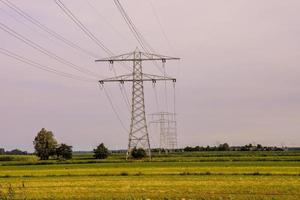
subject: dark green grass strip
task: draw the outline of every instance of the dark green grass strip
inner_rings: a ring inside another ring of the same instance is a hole
[[[149,174],[145,174],[141,172],[134,173],[122,172],[120,173],[113,173],[93,174],[83,174],[85,175],[79,174],[65,174],[57,175],[53,174],[45,175],[21,175],[23,176],[6,175],[0,176],[1,179],[16,178],[33,178],[54,177],[92,177],[113,176],[154,176],[152,175],[159,176],[179,176],[177,175],[184,176],[273,176],[280,177],[284,176],[293,177],[300,177],[300,173],[298,174],[277,173],[276,174],[268,173],[257,172],[239,173],[225,173],[205,172],[198,172],[200,173],[194,172],[190,172],[170,173],[165,173],[159,174],[161,173]]]

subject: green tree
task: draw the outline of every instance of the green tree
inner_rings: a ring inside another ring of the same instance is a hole
[[[230,147],[228,143],[223,143],[225,144],[220,144],[218,148],[219,151],[230,151]]]
[[[257,144],[256,150],[260,151],[263,150],[263,146],[261,144]]]
[[[57,143],[56,139],[54,137],[53,133],[50,131],[48,131],[44,128],[43,127],[39,133],[38,133],[33,142],[35,150],[36,155],[42,160],[48,160],[50,156],[51,156],[55,155],[56,151]]]
[[[146,151],[142,148],[135,148],[137,147],[133,148],[131,152],[131,156],[136,159],[141,159],[145,157],[146,157]]]
[[[56,154],[58,158],[69,159],[73,158],[72,157],[72,146],[67,145],[63,143],[59,145],[56,149]]]
[[[97,148],[93,150],[94,152],[94,157],[97,159],[105,159],[109,156],[109,152],[108,150],[102,142],[101,144],[97,146]]]

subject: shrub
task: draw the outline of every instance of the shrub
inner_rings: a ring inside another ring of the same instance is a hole
[[[58,148],[56,150],[56,154],[59,160],[60,159],[71,159],[72,157],[72,146],[71,146],[64,144],[60,144]]]
[[[142,148],[138,148],[137,150],[136,146],[133,150],[132,148],[131,155],[132,157],[136,159],[141,159],[145,157],[146,157],[146,151]]]
[[[97,148],[93,150],[94,152],[94,157],[97,159],[105,159],[109,156],[109,152],[108,150],[102,142],[101,144],[97,146]]]

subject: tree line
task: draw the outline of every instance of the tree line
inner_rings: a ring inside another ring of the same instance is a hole
[[[18,149],[14,149],[10,151],[5,151],[5,149],[4,148],[0,148],[0,155],[26,155],[29,153],[26,151],[22,151]]]
[[[183,151],[188,152],[207,151],[284,151],[288,148],[284,147],[280,147],[272,146],[274,147],[267,146],[263,146],[260,144],[254,145],[250,143],[243,146],[231,146],[227,143],[226,143],[215,146],[208,146],[204,147],[202,146],[198,146],[192,147],[188,146],[183,149]]]
[[[35,151],[34,154],[38,156],[42,160],[47,160],[51,157],[60,160],[65,160],[72,159],[73,153],[72,146],[64,143],[58,143],[54,136],[53,132],[42,128],[37,134],[33,142],[34,147]],[[272,146],[274,147],[267,146],[263,146],[260,144],[255,145],[251,144],[247,144],[243,146],[231,146],[227,143],[224,143],[217,146],[198,146],[192,147],[188,146],[182,149],[176,149],[172,151],[177,152],[188,152],[211,151],[284,151],[288,149],[285,147],[280,147]],[[106,159],[111,153],[105,146],[102,142],[93,150],[93,157],[96,159]],[[146,151],[141,148],[134,148],[131,152],[131,157],[136,159],[140,159],[146,157]],[[2,148],[0,148],[0,155],[27,155],[27,152],[16,149],[11,151],[6,151]],[[161,152],[161,149],[152,149],[151,152]]]

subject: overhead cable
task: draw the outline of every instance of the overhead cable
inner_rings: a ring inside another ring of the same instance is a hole
[[[4,24],[0,22],[0,29],[19,40],[35,49],[36,50],[59,62],[69,67],[74,69],[87,75],[93,76],[98,78],[103,76],[100,75],[87,69],[81,67],[68,61],[52,52],[44,48],[38,44],[20,34],[15,31]]]
[[[127,129],[122,120],[116,108],[115,107],[111,98],[105,87],[103,87],[104,92],[107,98],[108,99],[111,106],[117,118],[120,123],[120,124],[122,127],[126,132],[127,133],[129,133],[128,129]]]
[[[16,54],[3,48],[0,48],[0,53],[14,59],[18,61],[29,65],[35,68],[55,74],[59,76],[60,76],[76,80],[87,82],[91,82],[96,83],[96,80],[90,79],[76,75],[75,75],[61,71],[51,67],[44,65],[38,63],[29,59]]]
[[[141,33],[140,33],[135,25],[132,21],[131,19],[122,5],[119,1],[120,0],[114,0],[114,2],[117,8],[121,14],[123,18],[128,26],[130,30],[138,42],[139,44],[146,53],[155,53],[154,49],[153,49],[145,39]],[[156,61],[152,61],[153,63],[161,73],[164,73],[162,69],[160,67]]]
[[[161,21],[159,16],[153,3],[152,0],[149,0],[149,3],[151,7],[151,9],[159,26],[159,27],[164,38],[165,39],[169,49],[173,55],[174,54],[176,56],[174,49],[168,37]]]
[[[83,48],[73,42],[69,40],[65,37],[53,30],[46,26],[36,19],[27,13],[19,7],[12,3],[11,1],[7,0],[0,0],[0,1],[12,10],[28,21],[44,31],[53,37],[64,43],[69,46],[90,56],[94,58],[100,57],[94,53],[90,52],[90,51]]]
[[[113,54],[98,38],[90,31],[89,30],[67,7],[62,1],[58,0],[54,0],[55,2],[68,17],[84,32],[91,40],[95,42],[95,44],[99,46],[103,51],[110,55],[114,55]]]

